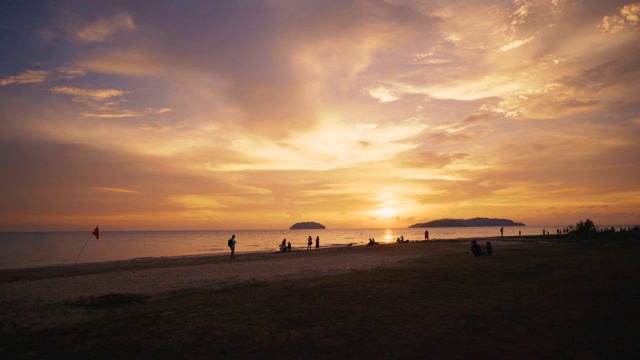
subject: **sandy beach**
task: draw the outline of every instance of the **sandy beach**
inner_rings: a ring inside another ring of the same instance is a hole
[[[295,251],[287,253],[268,252],[239,254],[235,259],[229,259],[228,255],[152,258],[123,261],[0,271],[0,302],[11,305],[17,311],[7,314],[10,318],[4,320],[26,326],[38,326],[60,321],[58,307],[49,305],[73,301],[80,298],[95,297],[111,294],[137,294],[147,296],[161,296],[168,293],[191,289],[214,289],[250,281],[275,281],[287,279],[304,278],[392,266],[412,259],[468,252],[470,240],[452,240],[447,241],[417,242],[368,246],[349,246]],[[541,242],[491,239],[494,247],[499,251],[515,247],[519,248],[535,246]]]

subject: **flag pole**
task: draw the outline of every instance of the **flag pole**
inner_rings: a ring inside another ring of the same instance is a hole
[[[96,228],[89,237],[85,243],[76,259],[75,264],[76,265],[84,249],[88,243],[91,238],[91,236],[96,236],[96,238],[99,238],[98,226],[96,226]]]

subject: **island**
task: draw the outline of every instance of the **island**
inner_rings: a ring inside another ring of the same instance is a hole
[[[313,222],[300,222],[293,225],[288,229],[290,229],[294,230],[295,229],[325,229],[327,228],[323,225],[319,223]]]
[[[478,218],[466,219],[444,219],[436,220],[424,223],[420,223],[409,226],[409,228],[441,227],[489,227],[498,226],[502,227],[507,226],[525,226],[525,224],[506,219],[492,218],[486,218],[476,217]]]

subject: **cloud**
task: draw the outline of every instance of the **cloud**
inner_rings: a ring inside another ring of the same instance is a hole
[[[104,113],[95,113],[85,112],[80,115],[84,117],[95,118],[119,118],[138,117],[142,117],[146,115],[153,114],[161,114],[166,113],[171,111],[173,109],[167,108],[157,109],[147,108],[140,112],[135,111],[123,110],[118,112]]]
[[[95,2],[78,8],[75,2],[60,2],[56,12],[40,11],[20,22],[31,27],[0,40],[4,49],[20,49],[9,55],[2,85],[46,81],[46,86],[2,87],[0,118],[3,122],[1,139],[24,143],[5,145],[0,153],[3,175],[3,204],[10,204],[3,214],[26,213],[19,220],[73,225],[82,218],[87,204],[96,204],[92,220],[111,221],[123,228],[203,228],[278,227],[291,216],[311,217],[334,226],[380,226],[367,220],[383,204],[393,204],[400,218],[447,215],[454,210],[473,216],[544,213],[552,206],[565,203],[563,211],[585,201],[616,202],[611,211],[640,213],[632,175],[637,174],[640,79],[636,11],[623,0],[612,2],[562,0],[452,1],[389,0],[373,2],[345,0],[336,2],[280,1],[187,2],[169,12],[150,1],[119,2],[113,17],[113,2]],[[621,27],[616,36],[604,36],[598,27],[606,15]],[[41,77],[17,75],[26,67],[47,70]],[[53,30],[34,32],[33,25]],[[99,162],[102,175],[94,170]]]
[[[143,113],[128,111],[120,111],[122,112],[114,113],[91,113],[85,112],[81,113],[81,116],[85,117],[94,118],[122,118],[137,117],[141,117],[145,115]]]
[[[548,119],[574,115],[579,113],[592,115],[603,109],[623,108],[629,104],[635,103],[637,97],[636,92],[640,90],[640,70],[636,65],[640,59],[637,54],[630,52],[601,64],[594,64],[577,73],[560,77],[545,85],[515,92],[505,95],[498,102],[484,104],[482,109],[495,111],[509,117],[517,117],[521,116],[534,119]]]
[[[92,110],[80,112],[81,116],[87,118],[117,119],[120,118],[139,118],[147,115],[162,114],[172,111],[172,108],[154,108],[148,107],[140,111],[120,108],[120,104],[127,100],[121,99],[128,91],[113,89],[86,89],[71,87],[55,87],[50,89],[51,92],[61,94],[74,96],[72,101],[90,108]]]
[[[159,114],[166,113],[172,111],[172,109],[170,108],[155,109],[151,108],[145,108],[144,113],[147,114]]]
[[[418,169],[430,168],[431,169],[439,169],[451,164],[458,160],[462,160],[470,155],[466,153],[457,153],[437,154],[430,151],[424,151],[420,152],[414,150],[403,154],[398,154],[396,162],[403,168]]]
[[[27,84],[44,82],[49,73],[48,71],[38,70],[27,70],[19,74],[11,76],[0,80],[0,86],[5,86],[13,84]]]
[[[604,16],[599,26],[600,30],[605,33],[617,33],[625,30],[636,29],[640,21],[640,2],[626,5],[619,9],[619,14],[608,16]]]
[[[55,87],[50,89],[51,92],[62,94],[75,96],[96,99],[102,100],[107,99],[113,97],[119,97],[127,93],[127,91],[125,91],[114,89],[99,89],[95,90],[85,89],[70,87],[62,86],[64,87]]]
[[[96,190],[104,191],[105,192],[122,193],[131,194],[135,194],[140,193],[137,191],[119,188],[103,187],[97,187]]]
[[[526,39],[522,39],[514,41],[499,48],[497,52],[502,52],[514,49],[519,47],[529,42],[534,39],[534,37],[530,37]]]
[[[157,50],[141,49],[116,50],[97,56],[86,56],[77,60],[78,65],[92,72],[103,74],[110,74],[144,76],[169,76],[176,72],[177,69],[181,69],[180,65],[174,63],[168,59],[169,55],[180,57],[180,55],[171,54],[170,51],[165,52]],[[181,59],[175,60],[178,64]],[[198,68],[190,70],[195,72]],[[167,69],[172,69],[172,71],[167,71]]]
[[[60,77],[66,79],[73,79],[79,77],[83,77],[86,75],[86,71],[82,69],[76,68],[71,68],[61,67],[57,69],[58,72]]]
[[[20,188],[25,191],[5,191],[0,194],[0,228],[11,226],[19,227],[26,222],[35,221],[41,226],[53,226],[60,221],[70,225],[87,222],[111,223],[117,227],[122,217],[126,218],[124,228],[130,226],[137,229],[156,228],[158,219],[168,220],[176,216],[198,217],[188,212],[187,206],[176,206],[170,199],[183,196],[217,196],[217,192],[228,193],[231,187],[223,178],[219,179],[186,173],[177,174],[162,164],[162,159],[132,154],[115,148],[101,150],[88,146],[45,142],[19,142],[12,141],[0,141],[0,164],[6,169],[14,170],[4,174],[0,181],[3,187]],[[30,213],[34,216],[29,219],[26,213]]]
[[[372,89],[368,91],[371,96],[376,99],[383,103],[387,102],[391,102],[399,99],[399,96],[392,90],[388,86],[381,85],[376,88]]]
[[[626,5],[620,10],[621,15],[625,18],[625,20],[632,24],[636,24],[639,22],[640,18],[639,19],[640,11],[640,2],[638,2],[638,3]]]
[[[131,17],[127,15],[119,15],[111,18],[102,19],[76,32],[76,35],[78,39],[84,42],[102,42],[109,41],[114,34],[121,31],[128,31],[135,30],[135,26]]]

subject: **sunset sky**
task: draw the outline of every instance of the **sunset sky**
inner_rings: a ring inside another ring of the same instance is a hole
[[[570,225],[588,217],[597,224],[640,224],[640,1],[594,0],[468,0],[304,1],[300,0],[200,1],[42,1],[3,1],[0,10],[0,231],[91,230],[98,223],[103,230],[233,229],[285,229],[297,221],[317,221],[331,228],[398,228],[442,218],[501,217],[531,225]]]

